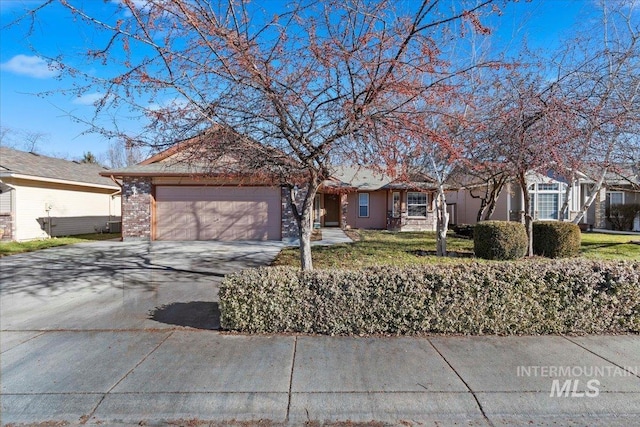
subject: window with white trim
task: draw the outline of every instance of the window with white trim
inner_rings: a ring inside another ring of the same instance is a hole
[[[407,192],[407,212],[409,217],[426,217],[427,215],[428,198],[426,193],[416,192]]]
[[[560,209],[564,203],[565,198],[566,184],[562,183],[537,183],[529,186],[530,194],[530,206],[532,217],[537,220],[559,220]],[[564,219],[568,219],[568,211],[565,211]]]
[[[359,209],[358,211],[359,215],[357,216],[362,217],[369,217],[369,194],[367,193],[359,193],[358,198]]]

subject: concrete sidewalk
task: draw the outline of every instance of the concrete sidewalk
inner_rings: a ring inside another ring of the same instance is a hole
[[[60,422],[111,425],[158,425],[215,422],[221,425],[240,422],[298,426],[310,421],[328,424],[347,421],[379,425],[476,425],[501,426],[522,425],[627,426],[640,425],[640,337],[635,335],[570,337],[426,337],[360,338],[312,336],[258,336],[232,335],[190,328],[175,328],[170,330],[2,331],[2,361],[1,408],[2,424]]]

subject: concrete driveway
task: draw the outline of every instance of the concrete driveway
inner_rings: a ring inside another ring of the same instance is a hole
[[[278,242],[164,242],[126,243],[114,241],[105,241],[56,248],[30,253],[0,258],[0,326],[3,331],[62,330],[124,330],[174,327],[173,321],[187,324],[181,325],[209,329],[216,328],[216,318],[209,314],[217,298],[218,285],[225,274],[245,268],[268,264],[283,246]],[[188,313],[188,318],[180,318],[181,312]]]

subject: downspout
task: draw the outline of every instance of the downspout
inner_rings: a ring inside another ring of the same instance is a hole
[[[9,193],[10,201],[9,200],[10,206],[10,211],[11,225],[10,229],[11,241],[17,241],[17,223],[16,200],[16,189],[7,183],[0,179],[0,183],[4,184],[10,189]]]
[[[114,198],[117,195],[122,193],[122,184],[117,181],[113,175],[108,176],[114,183],[120,187],[120,189],[110,194],[109,195],[111,200],[109,202],[109,221],[112,221],[112,208],[111,202]],[[122,205],[121,208],[122,210]]]

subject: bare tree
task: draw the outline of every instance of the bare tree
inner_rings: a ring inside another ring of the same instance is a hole
[[[104,162],[111,168],[121,168],[139,163],[144,160],[145,157],[144,152],[141,147],[134,145],[134,143],[127,139],[118,139],[118,140],[109,144],[108,149],[102,156],[104,158]]]
[[[121,9],[110,18],[96,16],[80,2],[63,0],[59,3],[73,14],[78,25],[88,25],[109,39],[104,45],[89,52],[88,59],[96,62],[107,61],[121,71],[106,79],[84,74],[89,83],[75,92],[79,95],[101,88],[104,95],[96,104],[97,117],[108,109],[127,108],[140,112],[151,121],[134,143],[159,149],[181,140],[191,140],[211,127],[220,126],[284,153],[291,161],[279,161],[277,181],[291,189],[291,206],[299,226],[301,264],[303,269],[312,269],[310,239],[314,195],[329,174],[332,161],[351,154],[354,140],[376,140],[379,129],[407,122],[406,107],[417,97],[426,97],[446,75],[441,75],[440,48],[457,35],[449,31],[451,23],[464,19],[476,23],[476,12],[485,8],[493,0],[445,2],[424,0],[417,2],[334,0],[323,2],[294,0],[275,13],[245,0],[150,0],[140,7],[140,3],[129,0],[104,5]],[[83,76],[63,57],[57,57],[65,75]],[[96,119],[94,128],[115,137],[113,129],[106,129]],[[432,83],[425,85],[424,75],[433,74]],[[298,200],[292,194],[299,187]]]
[[[579,223],[595,200],[609,173],[615,173],[617,164],[632,162],[640,149],[640,24],[638,4],[635,0],[616,2],[600,2],[602,19],[584,35],[580,35],[559,52],[554,62],[557,69],[558,80],[566,97],[579,106],[580,116],[575,126],[581,129],[580,137],[573,146],[573,151],[579,155],[568,157],[572,162],[565,162],[565,175],[571,185],[576,181],[578,172],[588,175],[594,182],[590,190],[590,195],[582,205],[576,216],[572,219],[574,223]],[[561,211],[566,214],[570,201],[567,197]],[[597,38],[592,34],[601,34]]]
[[[36,131],[22,130],[19,137],[22,141],[21,145],[23,146],[26,151],[35,153],[39,152],[40,148],[39,145],[43,142],[48,140],[50,136],[49,134],[44,132]]]
[[[15,148],[16,145],[13,136],[15,134],[15,130],[9,127],[5,126],[0,126],[0,146],[5,147],[11,148]]]

